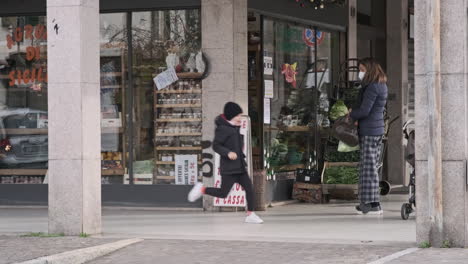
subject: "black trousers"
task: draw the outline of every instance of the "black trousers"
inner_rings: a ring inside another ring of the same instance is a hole
[[[248,174],[246,173],[241,173],[243,174],[223,175],[221,177],[222,179],[221,184],[221,188],[205,188],[205,194],[215,197],[222,198],[226,198],[228,195],[232,187],[235,183],[239,183],[243,188],[245,190],[247,203],[248,211],[254,211],[254,201],[253,186]]]

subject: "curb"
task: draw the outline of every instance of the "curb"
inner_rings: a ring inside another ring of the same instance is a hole
[[[143,241],[143,239],[129,239],[125,240],[122,240],[115,242],[97,246],[74,250],[61,253],[53,255],[42,257],[28,261],[15,263],[16,264],[59,264],[63,263],[72,264],[82,264],[95,259],[103,256],[128,246]]]

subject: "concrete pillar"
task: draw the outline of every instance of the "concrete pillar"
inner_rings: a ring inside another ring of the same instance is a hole
[[[386,1],[387,9],[387,67],[388,83],[389,95],[387,105],[387,109],[390,119],[400,117],[391,125],[388,136],[388,141],[386,175],[387,180],[392,184],[400,184],[407,183],[405,169],[406,169],[404,155],[402,127],[406,119],[406,115],[407,101],[405,97],[408,89],[408,0],[402,0],[398,1]]]
[[[203,82],[203,140],[211,142],[214,136],[214,118],[222,112],[224,104],[228,101],[234,101],[240,104],[247,115],[248,111],[248,86],[247,65],[248,61],[247,54],[248,49],[247,34],[247,0],[202,0],[202,48],[208,59],[210,64],[210,72],[207,78]],[[212,207],[212,198],[204,198],[204,207],[207,209]],[[210,185],[214,184],[212,178],[204,177],[205,184]],[[204,149],[204,153],[215,155],[210,147],[209,149]],[[214,165],[214,158],[212,162]]]
[[[468,69],[467,64],[468,53],[467,36],[468,30],[466,24],[467,18],[467,0],[446,1],[442,0],[431,0],[427,1],[415,1],[415,52],[416,139],[417,227],[417,243],[428,241],[434,246],[441,246],[445,240],[453,246],[460,247],[468,246],[468,230],[467,226],[468,214],[468,197],[466,191],[467,182],[466,167],[468,142],[467,125],[467,110],[468,94],[466,90]]]
[[[357,43],[357,10],[357,0],[348,0],[348,28],[347,32],[348,50],[347,49],[348,58],[357,58],[358,54]],[[350,78],[356,77],[354,76],[350,76]]]
[[[94,234],[101,232],[101,191],[100,168],[100,107],[99,46],[99,0],[47,0],[48,60],[48,95],[49,131],[49,233],[63,233],[67,235],[77,235],[81,233]]]

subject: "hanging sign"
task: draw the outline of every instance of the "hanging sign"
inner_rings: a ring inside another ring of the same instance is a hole
[[[187,184],[192,185],[196,183],[197,179],[197,170],[198,172],[197,163],[197,155],[175,155],[175,172],[176,184],[181,185],[185,185]]]
[[[323,41],[325,36],[325,32],[319,31],[317,29],[316,36],[315,37],[315,30],[313,29],[306,28],[303,32],[303,40],[307,46],[312,47],[316,46],[315,45],[315,42],[317,41],[317,46],[318,45],[320,45]],[[317,40],[316,39],[316,38],[317,36]]]
[[[226,198],[214,198],[214,206],[233,207],[246,207],[247,203],[244,189],[237,183],[235,183],[230,192]],[[250,122],[250,118],[243,116],[241,125],[240,130],[241,135],[243,135],[244,142],[243,143],[243,150],[245,157],[246,155],[247,170],[250,176],[252,175],[252,165],[251,144],[250,137],[251,139]],[[214,188],[220,188],[222,179],[221,180],[220,167],[220,155],[215,153],[214,178],[215,184]]]
[[[163,72],[157,75],[153,80],[156,85],[158,90],[164,89],[165,88],[178,80],[178,78],[174,67],[170,67],[170,68]]]

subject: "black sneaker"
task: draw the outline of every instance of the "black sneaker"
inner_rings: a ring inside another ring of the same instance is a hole
[[[373,207],[368,204],[359,204],[361,205],[357,205],[355,208],[358,214],[373,215],[379,215],[383,214],[383,209],[382,211],[381,206],[377,206]]]

